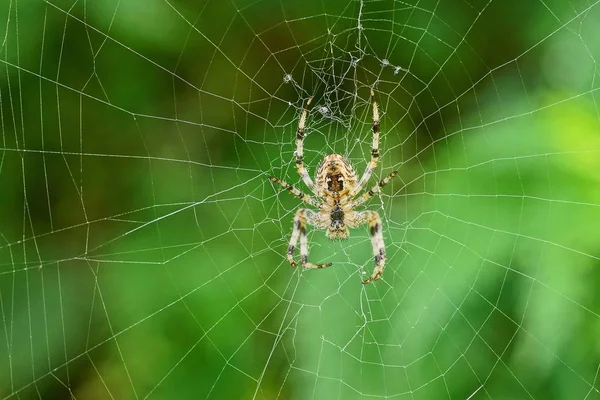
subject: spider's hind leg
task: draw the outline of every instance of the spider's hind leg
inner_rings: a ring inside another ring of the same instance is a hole
[[[307,237],[306,226],[305,225],[301,227],[300,234],[300,244],[301,264],[304,268],[311,269],[326,268],[332,265],[331,262],[323,264],[315,264],[308,262],[308,242]]]
[[[301,265],[305,268],[313,269],[320,268],[325,268],[331,266],[333,263],[319,264],[315,264],[308,262],[308,245],[306,227],[307,224],[316,225],[316,213],[307,209],[298,209],[294,218],[293,229],[287,252],[287,257],[288,261],[292,267],[298,267],[292,256],[299,238],[300,240],[300,245]]]
[[[375,265],[374,269],[370,277],[362,282],[366,285],[372,281],[380,279],[384,269],[386,258],[385,246],[384,244],[381,219],[378,213],[374,211],[367,210],[362,212],[352,212],[349,217],[353,226],[361,224],[368,224],[371,237],[372,246]]]

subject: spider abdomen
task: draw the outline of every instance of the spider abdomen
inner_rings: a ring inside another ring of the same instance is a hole
[[[327,235],[330,239],[346,239],[349,235],[349,230],[344,221],[344,213],[340,206],[337,203],[332,209],[330,213],[330,225],[328,230]]]
[[[333,227],[337,226],[341,226],[340,227],[344,225],[344,213],[341,208],[337,204],[332,210],[330,214],[331,222],[331,226]]]

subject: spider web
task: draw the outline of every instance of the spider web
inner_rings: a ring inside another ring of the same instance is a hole
[[[8,0],[0,13],[0,399],[54,398],[405,398],[409,399],[600,398],[600,268],[599,104],[600,6],[597,1],[412,0],[408,1],[220,1],[192,2],[159,0],[45,1]],[[360,283],[374,268],[367,229],[354,229],[346,242],[328,242],[322,232],[309,232],[310,260],[335,264],[319,271],[292,269],[284,258],[298,201],[267,180],[277,176],[305,191],[294,165],[294,136],[301,108],[314,95],[306,128],[305,162],[312,174],[321,157],[334,152],[347,156],[360,174],[371,155],[371,116],[369,90],[375,88],[381,114],[381,157],[370,186],[395,169],[400,175],[364,207],[381,214],[388,259],[382,280],[365,286]]]

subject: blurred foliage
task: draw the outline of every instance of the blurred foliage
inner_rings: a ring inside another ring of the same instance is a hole
[[[352,398],[600,399],[600,269],[600,221],[598,66],[600,54],[600,6],[582,0],[533,2],[503,1],[216,1],[102,0],[93,2],[10,0],[0,7],[0,326],[0,398],[132,399],[137,398]],[[316,272],[290,269],[284,256],[298,202],[266,181],[271,174],[297,184],[293,155],[297,113],[309,96],[316,96],[308,123],[305,161],[312,171],[325,153],[342,152],[362,171],[370,154],[370,115],[368,89],[374,84],[382,111],[382,156],[377,176],[398,168],[401,176],[367,206],[382,213],[389,258],[383,280],[363,287],[362,274],[373,270],[367,230],[356,230],[347,242],[328,242],[320,232],[310,233],[311,259],[333,261],[334,267]]]

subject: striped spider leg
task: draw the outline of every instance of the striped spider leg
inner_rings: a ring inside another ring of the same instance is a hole
[[[301,265],[305,268],[312,269],[325,268],[331,266],[331,262],[323,264],[315,264],[308,262],[308,245],[306,227],[307,224],[322,228],[327,226],[328,214],[317,213],[308,209],[298,209],[294,218],[292,234],[290,240],[287,251],[287,257],[288,261],[292,267],[296,267],[297,263],[293,259],[293,253],[299,237],[300,243],[300,249]]]
[[[313,193],[318,194],[315,190],[315,185],[308,173],[305,167],[303,162],[304,156],[303,147],[303,143],[305,135],[305,126],[307,117],[308,107],[312,100],[311,96],[307,101],[301,114],[298,124],[296,136],[296,149],[295,153],[296,157],[296,168],[298,173],[303,181],[306,185]]]
[[[350,210],[351,210],[361,205],[367,201],[380,192],[382,188],[390,182],[393,178],[397,176],[398,171],[393,171],[369,190],[363,194],[363,195],[347,204],[344,208]]]
[[[368,224],[370,233],[375,264],[374,270],[369,278],[363,281],[363,284],[367,284],[374,280],[378,280],[382,275],[385,264],[386,254],[382,231],[382,224],[381,219],[378,213],[370,210],[360,212],[352,211],[346,214],[346,224],[353,228],[363,224]]]
[[[317,208],[323,208],[323,203],[310,196],[302,192],[286,182],[278,178],[274,177],[268,177],[272,182],[276,182],[287,190],[293,195],[297,197],[306,203],[313,206]]]
[[[328,214],[318,213],[308,209],[299,209],[294,218],[292,235],[288,246],[287,255],[288,261],[292,267],[297,267],[298,264],[293,260],[293,253],[299,238],[300,242],[301,265],[307,269],[330,267],[333,263],[321,264],[308,263],[308,245],[306,228],[306,224],[315,225],[321,228],[326,227]],[[324,208],[323,204],[317,200],[295,188],[286,182],[276,177],[269,177],[270,180],[277,183],[304,202],[317,208]]]
[[[379,112],[378,105],[375,98],[375,93],[371,87],[370,92],[372,107],[372,113],[373,123],[372,128],[373,136],[372,141],[371,158],[357,185],[355,187],[350,193],[350,197],[353,197],[360,192],[371,176],[378,163],[379,155],[379,135],[380,131],[379,124]]]

